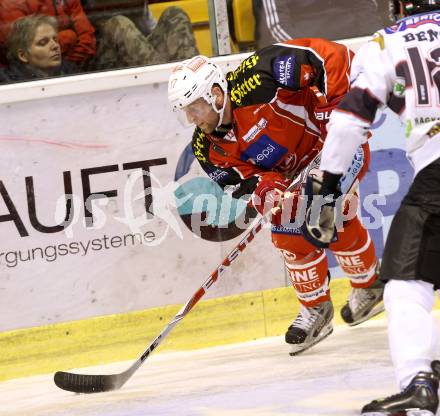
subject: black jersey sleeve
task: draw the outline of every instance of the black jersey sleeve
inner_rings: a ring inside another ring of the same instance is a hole
[[[253,176],[243,180],[238,173],[232,168],[225,168],[215,165],[210,159],[210,149],[212,144],[200,128],[196,128],[192,140],[192,148],[195,156],[201,167],[209,177],[219,185],[223,189],[228,186],[235,186],[234,190],[231,195],[235,198],[239,198],[244,195],[252,193],[255,188],[258,181],[258,176]]]
[[[267,47],[258,52],[260,59],[262,69],[273,81],[276,86],[290,90],[297,91],[309,85],[318,85],[323,84],[325,71],[324,60],[313,48],[286,43],[279,43]],[[325,88],[319,88],[322,92]]]
[[[315,84],[321,92],[325,92],[325,70],[324,61],[317,52],[310,48],[281,43],[268,46],[258,51],[243,61],[237,69],[227,74],[230,96],[234,107],[238,107],[270,102],[279,88],[295,91]]]
[[[314,86],[330,100],[344,95],[349,90],[349,75],[353,53],[344,45],[318,38],[303,38],[278,43],[265,47],[242,61],[237,69],[227,74],[228,85],[234,108],[271,102],[279,88],[291,91],[297,91]]]

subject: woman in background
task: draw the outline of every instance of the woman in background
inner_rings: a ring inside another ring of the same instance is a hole
[[[7,41],[7,55],[8,65],[0,77],[0,82],[18,82],[28,80],[33,80],[62,75],[67,75],[75,72],[75,67],[72,63],[63,61],[60,44],[58,38],[58,28],[56,19],[54,17],[42,15],[34,15],[21,18],[14,22],[12,29]]]

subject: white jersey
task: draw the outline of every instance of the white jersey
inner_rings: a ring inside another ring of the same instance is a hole
[[[371,41],[361,47],[353,60],[351,75],[351,90],[332,114],[328,128],[329,132],[324,145],[320,169],[334,173],[346,173],[356,148],[367,140],[368,130],[379,107],[387,106],[398,115],[406,127],[406,137],[407,155],[417,174],[422,169],[440,157],[440,11],[415,15],[401,20],[396,24],[377,32]]]

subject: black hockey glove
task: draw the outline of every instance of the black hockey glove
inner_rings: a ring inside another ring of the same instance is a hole
[[[238,186],[234,189],[231,195],[233,199],[234,198],[238,199],[245,195],[251,195],[255,189],[258,183],[259,179],[257,176],[253,176],[249,178],[241,181]]]
[[[319,248],[327,248],[329,244],[337,240],[337,234],[335,224],[335,204],[341,193],[338,187],[338,182],[342,175],[337,175],[324,171],[324,174],[321,178],[315,175],[308,176],[304,192],[305,201],[307,205],[305,219],[301,227],[302,234],[307,241]]]

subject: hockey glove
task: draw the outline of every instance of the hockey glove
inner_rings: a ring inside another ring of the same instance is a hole
[[[315,117],[319,123],[321,134],[321,136],[324,140],[327,135],[327,124],[330,118],[332,112],[338,105],[343,98],[343,96],[334,99],[328,103],[323,103],[317,104],[314,111]]]
[[[290,219],[291,214],[296,208],[292,209],[292,205],[296,205],[297,198],[300,194],[300,190],[293,190],[292,192],[284,193],[292,181],[279,175],[274,175],[268,174],[263,177],[258,184],[252,196],[252,202],[257,211],[264,216],[270,211],[272,212],[271,219],[272,224],[276,225],[280,225],[285,218],[287,223]],[[286,212],[283,216],[283,207],[287,206],[289,207],[289,212]]]
[[[338,183],[341,175],[336,175],[325,172],[323,178],[315,175],[308,176],[304,192],[304,196],[307,204],[305,220],[301,226],[301,230],[304,238],[312,244],[319,248],[327,248],[329,244],[337,240],[337,234],[335,224],[335,206],[336,200],[342,195],[338,188]]]
[[[231,194],[232,198],[234,198],[238,199],[246,195],[251,195],[255,189],[257,185],[259,179],[255,176],[253,176],[249,178],[242,181],[236,186]]]

